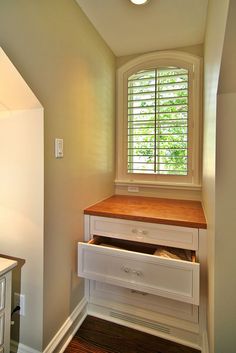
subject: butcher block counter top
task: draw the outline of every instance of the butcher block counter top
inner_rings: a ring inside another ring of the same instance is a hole
[[[84,213],[88,215],[116,218],[138,221],[171,225],[206,229],[207,225],[202,207],[201,202],[197,201],[177,200],[159,198],[135,196],[115,195],[104,200],[85,209]]]

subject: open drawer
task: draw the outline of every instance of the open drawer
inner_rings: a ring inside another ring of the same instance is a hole
[[[160,296],[196,305],[199,305],[199,263],[195,262],[195,253],[194,251],[160,247],[156,245],[147,244],[128,241],[105,237],[96,236],[88,243],[78,243],[78,275],[85,278],[95,280]],[[171,252],[174,258],[164,257]]]

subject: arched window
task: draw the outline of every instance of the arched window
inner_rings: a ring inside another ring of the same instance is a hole
[[[200,181],[199,167],[200,163],[200,117],[200,58],[181,52],[161,52],[141,56],[125,65],[118,70],[118,100],[117,119],[118,123],[117,168],[117,182],[142,181],[157,183],[199,185]]]

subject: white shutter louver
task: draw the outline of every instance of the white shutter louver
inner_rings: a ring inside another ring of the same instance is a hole
[[[188,97],[189,89],[189,77],[188,70],[176,67],[164,67],[161,68],[139,71],[128,78],[128,125],[127,144],[128,166],[128,173],[164,174],[165,175],[188,175],[188,121],[189,101]]]

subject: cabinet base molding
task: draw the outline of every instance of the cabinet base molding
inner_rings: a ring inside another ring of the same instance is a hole
[[[187,346],[200,350],[201,348],[199,341],[199,334],[197,334],[166,325],[159,322],[144,319],[140,317],[132,315],[128,313],[112,310],[103,306],[95,305],[90,303],[87,308],[88,312],[88,315],[94,316],[99,318],[119,324],[140,331],[169,340]]]

